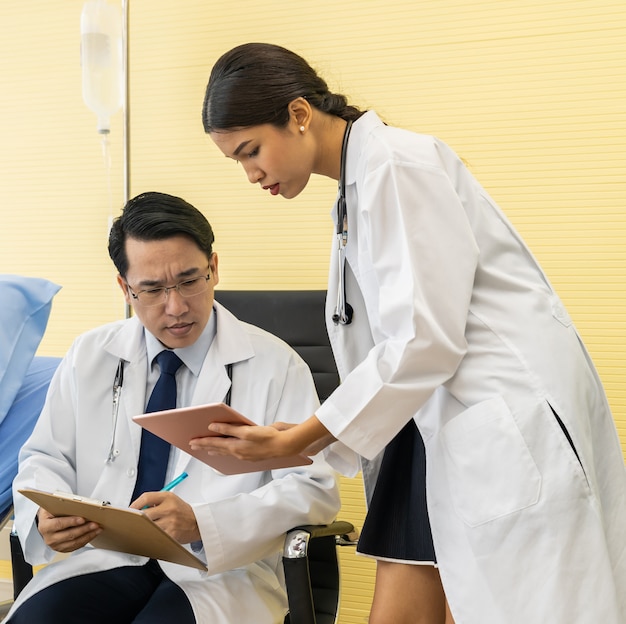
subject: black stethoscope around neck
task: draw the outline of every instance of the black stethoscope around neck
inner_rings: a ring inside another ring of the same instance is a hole
[[[340,165],[340,173],[338,187],[336,232],[338,249],[338,285],[337,300],[334,313],[332,319],[335,325],[341,324],[346,326],[352,322],[353,310],[346,298],[345,268],[346,260],[346,247],[348,240],[348,224],[347,207],[345,195],[345,188],[346,162],[348,141],[353,121],[349,120],[345,128],[342,145]]]

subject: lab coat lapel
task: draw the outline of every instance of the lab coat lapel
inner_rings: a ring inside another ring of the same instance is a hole
[[[241,322],[217,302],[214,302],[217,328],[216,335],[204,361],[194,393],[191,404],[196,405],[223,401],[232,384],[227,372],[227,367],[230,363],[236,367],[236,363],[253,357],[254,353],[252,345],[247,335],[241,327]]]
[[[123,389],[128,387],[131,391],[122,391],[120,397],[120,404],[118,416],[118,427],[127,427],[135,454],[138,462],[141,437],[141,427],[132,421],[133,416],[143,414],[145,410],[145,392],[138,391],[138,389],[145,389],[147,382],[147,357],[143,326],[136,317],[132,317],[122,325],[121,330],[115,334],[104,348],[116,357],[125,361]]]
[[[209,403],[222,402],[224,399],[231,385],[231,381],[228,376],[225,363],[214,340],[203,363],[193,395],[192,402],[193,405],[201,405]]]

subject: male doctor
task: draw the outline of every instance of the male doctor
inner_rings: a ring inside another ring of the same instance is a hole
[[[189,476],[173,491],[150,491],[134,495],[143,430],[131,418],[143,412],[159,376],[158,353],[173,350],[183,363],[175,374],[178,407],[222,401],[229,395],[231,406],[259,424],[301,421],[314,411],[318,402],[310,371],[297,354],[278,338],[238,320],[213,299],[218,279],[218,256],[212,251],[213,231],[201,212],[180,198],[152,192],[132,198],[112,226],[108,251],[119,273],[117,280],[135,316],[89,331],[74,342],[53,379],[42,415],[20,454],[19,472],[14,484],[16,526],[28,561],[33,564],[48,563],[21,593],[7,619],[12,623],[133,623],[282,624],[287,607],[282,581],[280,551],[284,533],[297,524],[331,522],[340,507],[335,475],[319,456],[307,467],[225,476],[180,450],[171,448],[165,478],[166,483],[185,470]],[[163,529],[207,563],[207,573],[189,567],[91,547],[89,543],[101,530],[98,525],[77,517],[55,517],[17,493],[20,488],[64,491],[141,509]],[[72,555],[49,564],[58,552]],[[112,401],[114,385],[118,386],[118,401]]]

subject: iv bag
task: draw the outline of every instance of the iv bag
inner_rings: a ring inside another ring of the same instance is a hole
[[[81,16],[81,43],[82,89],[84,102],[98,117],[97,128],[99,133],[107,135],[110,131],[110,117],[121,108],[123,92],[122,25],[121,12],[118,7],[110,4],[105,0],[88,0],[84,5]]]

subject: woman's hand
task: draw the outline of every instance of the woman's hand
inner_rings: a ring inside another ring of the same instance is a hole
[[[233,425],[225,423],[212,423],[209,427],[210,431],[221,435],[190,439],[190,446],[192,450],[204,450],[213,455],[231,455],[242,460],[255,461],[276,457],[290,456],[300,451],[291,431],[293,427],[280,428],[276,426],[261,426]]]
[[[314,415],[302,424],[294,424],[277,422],[270,426],[259,426],[233,425],[225,423],[213,423],[209,425],[209,430],[221,435],[190,439],[190,446],[192,450],[206,450],[209,454],[218,455],[231,455],[240,459],[250,461],[257,461],[265,459],[284,457],[297,454],[315,455],[335,439]]]

